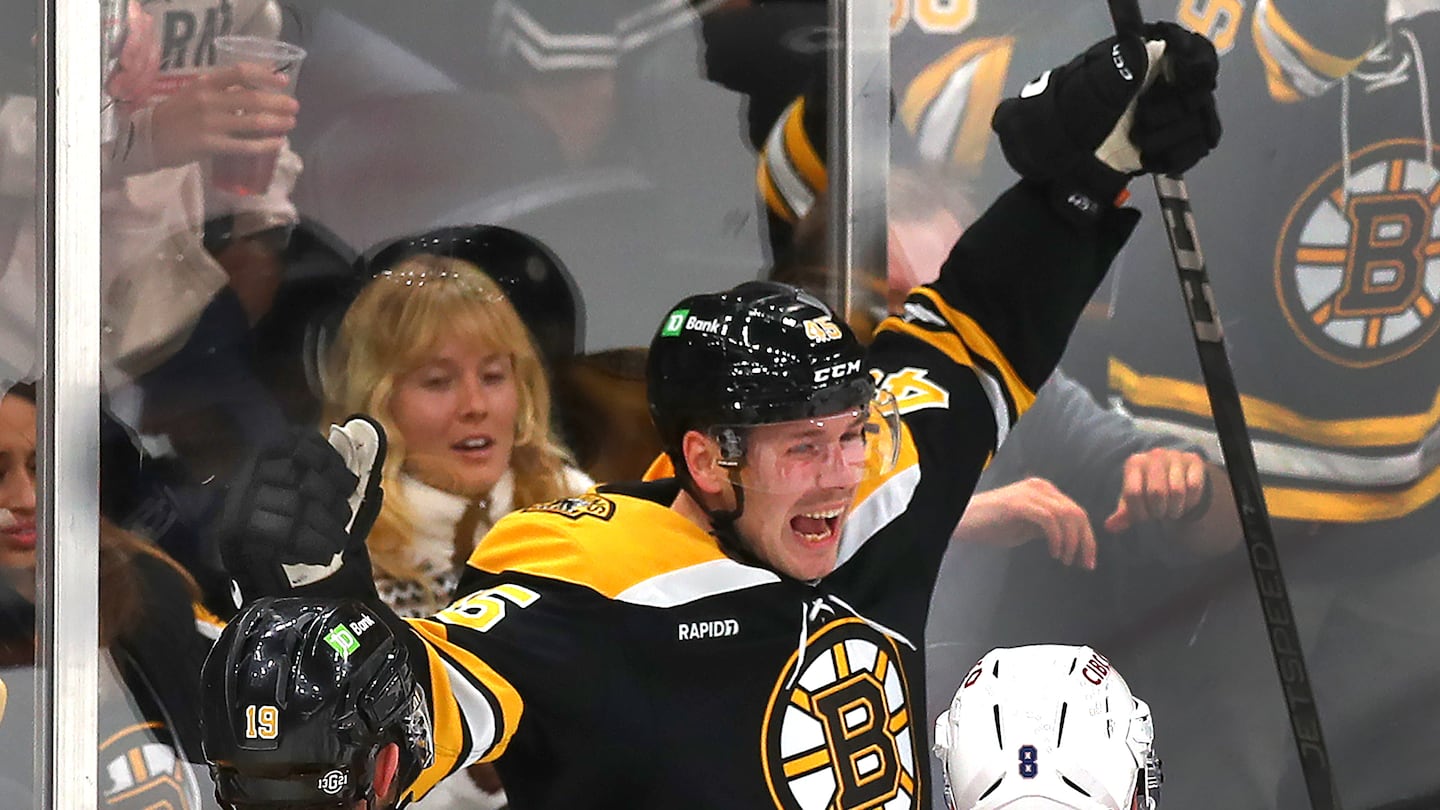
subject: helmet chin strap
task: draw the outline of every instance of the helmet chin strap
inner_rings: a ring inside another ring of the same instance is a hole
[[[745,500],[745,490],[739,479],[739,467],[731,467],[728,478],[735,495],[735,507],[731,509],[710,508],[707,504],[707,498],[695,484],[687,468],[680,467],[677,471],[682,487],[701,509],[710,521],[712,534],[727,555],[738,562],[756,567],[771,568],[747,548],[735,525],[744,510]]]
[[[750,565],[763,566],[762,562],[746,548],[735,525],[744,510],[745,491],[739,480],[738,469],[731,471],[730,480],[735,496],[736,508],[729,510],[711,509],[701,504],[711,523],[712,532],[728,555],[740,562]]]

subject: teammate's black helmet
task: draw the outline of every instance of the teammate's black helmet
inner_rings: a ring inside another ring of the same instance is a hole
[[[663,446],[681,468],[680,447],[685,431],[722,425],[748,426],[819,417],[869,406],[877,387],[864,362],[866,352],[849,327],[814,296],[790,285],[758,281],[744,283],[728,291],[688,297],[671,309],[651,343],[647,370],[649,406]]]
[[[244,610],[228,625],[207,658],[202,671],[205,705],[202,721],[203,745],[222,804],[256,807],[349,802],[364,798],[373,806],[373,770],[376,753],[390,741],[400,745],[400,784],[407,784],[431,759],[431,733],[423,695],[414,679],[405,647],[376,614],[355,600],[261,599]]]

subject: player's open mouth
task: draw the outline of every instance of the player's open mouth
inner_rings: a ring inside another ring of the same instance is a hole
[[[790,529],[806,544],[821,544],[833,539],[837,530],[840,516],[844,511],[843,507],[803,513],[790,519]]]

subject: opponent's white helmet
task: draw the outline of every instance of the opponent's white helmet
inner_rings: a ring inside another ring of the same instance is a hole
[[[1105,658],[1087,646],[1038,645],[995,649],[985,655],[968,674],[947,711],[935,723],[935,753],[943,762],[946,800],[952,810],[1155,810],[1161,776],[1160,764],[1153,751],[1153,729],[1148,705],[1132,695],[1126,683]]]

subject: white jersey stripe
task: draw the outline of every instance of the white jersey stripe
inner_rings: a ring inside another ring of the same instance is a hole
[[[696,564],[655,576],[631,586],[617,595],[615,600],[643,606],[668,608],[689,603],[707,597],[746,589],[756,586],[780,582],[780,578],[772,572],[727,559],[718,559]]]
[[[489,751],[496,741],[497,719],[491,704],[484,693],[478,688],[440,651],[435,650],[443,664],[448,681],[464,722],[470,731],[471,747],[454,770],[460,770],[476,762]]]
[[[1273,441],[1257,440],[1252,441],[1259,471],[1264,474],[1284,476],[1309,481],[1360,488],[1376,488],[1400,486],[1416,483],[1440,464],[1440,431],[1432,431],[1416,450],[1406,453],[1380,457],[1313,449]],[[1211,460],[1221,464],[1222,458],[1218,439],[1213,431],[1161,419],[1136,417],[1136,423],[1149,431],[1174,435],[1200,446]]]
[[[854,508],[843,529],[839,547],[837,567],[844,564],[860,550],[866,542],[903,513],[910,503],[921,477],[919,463],[895,473]]]

